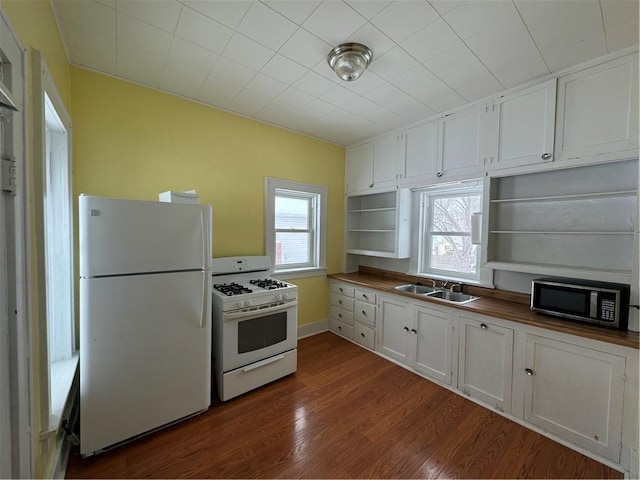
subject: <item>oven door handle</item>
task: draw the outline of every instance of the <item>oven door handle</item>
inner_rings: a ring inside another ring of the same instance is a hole
[[[243,372],[247,373],[248,372],[256,369],[270,364],[283,359],[285,358],[285,354],[280,354],[252,364],[248,366],[243,368]]]
[[[231,312],[227,312],[223,314],[223,321],[226,321],[236,319],[240,319],[247,320],[253,318],[259,317],[268,314],[287,310],[291,307],[297,305],[297,300],[291,300],[287,302],[270,307],[264,308],[257,308],[254,310]]]

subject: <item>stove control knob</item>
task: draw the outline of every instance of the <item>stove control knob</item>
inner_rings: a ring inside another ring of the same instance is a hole
[[[244,306],[247,307],[249,307],[253,305],[253,301],[251,300],[245,300],[244,302]]]
[[[236,303],[236,308],[243,308],[243,303],[244,302],[240,301]]]
[[[283,299],[283,295],[279,294],[276,294],[275,296],[275,300],[277,301],[281,301]]]
[[[289,295],[287,293],[283,293],[282,295],[282,299],[285,300],[289,298]]]

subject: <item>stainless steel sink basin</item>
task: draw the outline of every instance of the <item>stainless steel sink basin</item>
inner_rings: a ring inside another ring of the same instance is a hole
[[[480,298],[466,294],[457,292],[453,292],[445,290],[439,290],[427,295],[431,298],[438,299],[449,302],[460,304],[467,303]]]
[[[414,284],[408,284],[404,285],[395,286],[394,288],[401,291],[410,293],[419,294],[429,294],[434,293],[438,290],[434,288],[422,285]]]

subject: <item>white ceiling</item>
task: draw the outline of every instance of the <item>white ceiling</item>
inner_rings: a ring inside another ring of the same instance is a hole
[[[105,73],[345,146],[507,89],[558,70],[639,43],[638,0],[396,0],[323,0],[51,0],[71,64]],[[334,46],[346,41],[362,42],[372,49],[374,58],[368,70],[355,82],[341,82],[326,63],[327,54]]]

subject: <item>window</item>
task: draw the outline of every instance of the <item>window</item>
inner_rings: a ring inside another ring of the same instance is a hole
[[[480,247],[471,243],[471,215],[482,210],[482,186],[480,181],[469,187],[461,186],[423,190],[418,192],[420,199],[420,232],[417,240],[418,248],[418,258],[417,273],[450,279],[471,280],[480,281]]]
[[[326,187],[270,178],[266,178],[266,252],[272,259],[275,273],[291,272],[298,276],[302,273],[316,274],[325,268],[325,263]]]

